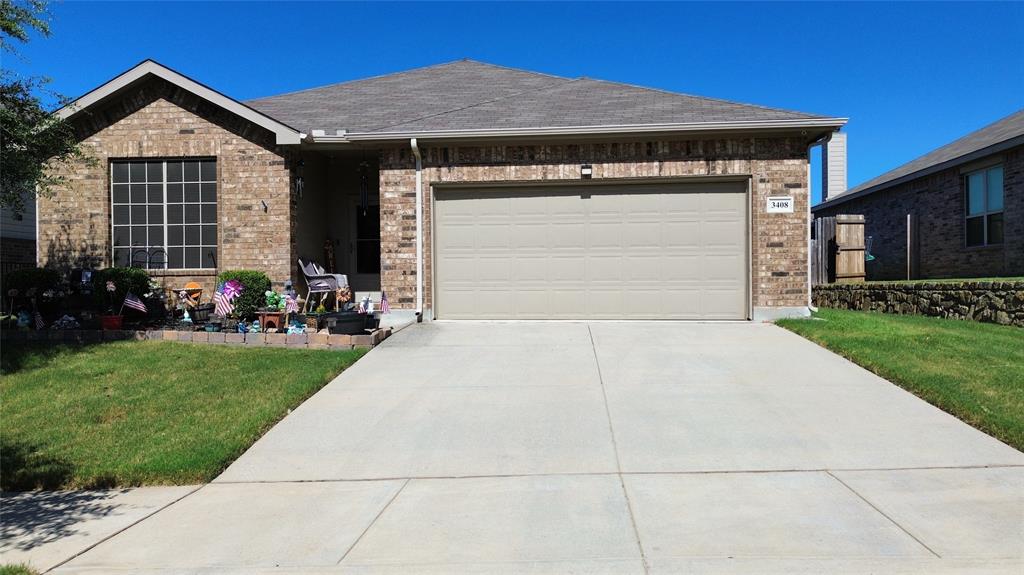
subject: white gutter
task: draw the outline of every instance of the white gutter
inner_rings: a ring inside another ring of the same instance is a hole
[[[813,292],[811,268],[812,264],[811,241],[811,231],[813,223],[813,216],[811,208],[812,196],[812,186],[813,176],[811,162],[811,148],[825,144],[830,141],[832,137],[831,131],[829,134],[809,143],[807,147],[807,154],[808,160],[807,169],[808,187],[807,210],[808,222],[807,235],[807,304],[808,308],[812,313],[818,310],[813,304]],[[827,161],[823,153],[822,162]]]
[[[495,129],[443,130],[435,131],[343,133],[331,135],[320,135],[315,131],[310,138],[312,142],[327,143],[341,143],[366,141],[403,140],[413,137],[420,140],[433,139],[449,139],[538,136],[561,136],[639,134],[675,132],[679,133],[701,131],[730,131],[735,130],[805,128],[838,128],[846,124],[847,118],[815,118],[805,119],[719,122],[678,123],[664,124],[637,124]]]
[[[423,290],[424,286],[423,277],[423,256],[422,223],[423,217],[422,210],[423,206],[422,183],[422,159],[416,138],[411,138],[410,145],[416,162],[415,167],[416,186],[415,195],[416,206],[415,210],[416,232],[416,313],[418,320],[422,321],[423,301]]]

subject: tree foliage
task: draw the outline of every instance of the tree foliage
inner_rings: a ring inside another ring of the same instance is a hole
[[[21,78],[5,69],[0,74],[0,205],[19,215],[23,210],[25,201],[33,198],[35,194],[50,195],[64,183],[64,179],[55,168],[59,163],[87,159],[80,147],[72,126],[46,109],[39,96],[49,93],[46,88],[48,80],[41,77]],[[44,0],[0,0],[0,51],[16,54],[12,42],[26,43],[32,29],[44,36],[49,36],[48,10]],[[51,93],[63,105],[66,99]]]

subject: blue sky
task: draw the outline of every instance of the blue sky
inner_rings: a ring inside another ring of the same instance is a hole
[[[146,58],[153,58],[235,98],[244,99],[380,74],[467,57],[500,64],[568,76],[585,76],[816,113],[849,117],[850,182],[852,186],[1024,107],[1024,3],[685,4],[471,3],[153,3],[67,2],[53,5],[53,36],[21,47],[21,58],[4,55],[3,67],[22,73],[51,76],[53,90],[76,97]]]

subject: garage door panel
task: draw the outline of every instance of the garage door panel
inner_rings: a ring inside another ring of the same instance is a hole
[[[441,191],[435,195],[435,247],[436,310],[438,318],[472,318],[745,319],[748,305],[747,206],[745,187],[741,184],[689,184],[666,186],[593,186],[588,189],[489,190],[469,192]]]

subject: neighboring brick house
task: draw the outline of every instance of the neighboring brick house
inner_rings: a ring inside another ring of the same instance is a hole
[[[866,264],[867,278],[873,280],[1024,276],[1024,109],[815,206],[813,210],[815,218],[845,214],[865,215],[865,236],[871,238],[870,252],[875,258]]]
[[[169,285],[194,280],[212,288],[219,270],[243,268],[264,269],[277,285],[300,277],[295,262],[301,256],[321,261],[333,251],[331,266],[346,274],[356,293],[387,294],[395,315],[422,313],[422,318],[597,318],[756,319],[808,313],[809,148],[844,126],[845,120],[586,79],[568,79],[466,60],[241,103],[149,60],[80,98],[58,113],[74,122],[94,163],[64,166],[70,188],[38,202],[40,265],[64,267],[140,265]],[[768,211],[769,196],[782,208]]]

